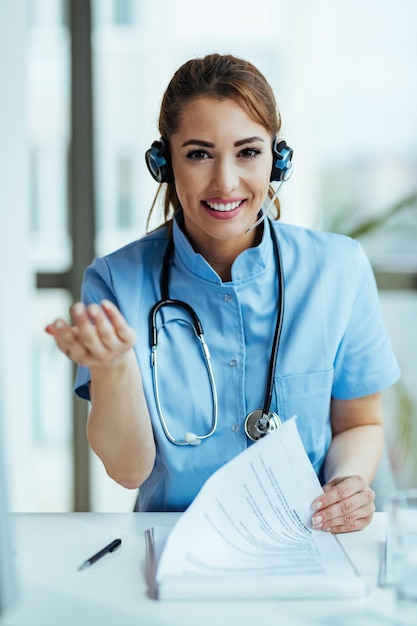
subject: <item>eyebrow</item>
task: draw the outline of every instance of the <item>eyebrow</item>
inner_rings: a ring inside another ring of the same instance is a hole
[[[185,146],[195,145],[203,147],[211,148],[215,147],[213,143],[204,140],[198,139],[189,139],[181,144],[181,147],[187,147]],[[251,137],[247,138],[234,142],[234,147],[239,147],[246,144],[250,144],[259,141],[264,142],[263,138],[256,136]]]

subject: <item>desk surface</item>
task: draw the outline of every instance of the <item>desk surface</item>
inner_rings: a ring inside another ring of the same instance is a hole
[[[172,525],[178,514],[125,513],[72,513],[68,514],[13,514],[13,527],[16,546],[15,560],[20,582],[20,604],[0,620],[0,626],[114,626],[179,625],[220,626],[234,623],[240,626],[255,626],[261,620],[263,624],[283,624],[290,626],[321,625],[354,626],[394,624],[395,607],[392,589],[378,588],[379,557],[386,530],[386,514],[376,514],[371,525],[361,532],[339,535],[341,541],[357,568],[370,585],[370,595],[357,600],[307,601],[267,601],[162,603],[149,599],[144,575],[145,551],[144,530],[154,525]],[[77,569],[82,562],[116,537],[122,538],[122,547],[82,572]]]

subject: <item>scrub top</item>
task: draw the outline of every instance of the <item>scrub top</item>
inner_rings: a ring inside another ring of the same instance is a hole
[[[232,281],[224,283],[200,253],[195,253],[183,230],[183,218],[180,210],[173,219],[172,234],[175,246],[170,265],[169,296],[191,305],[200,319],[209,350],[218,395],[218,425],[215,434],[196,446],[178,446],[169,441],[164,433],[157,413],[153,386],[150,353],[149,311],[161,297],[160,277],[165,250],[171,234],[166,225],[117,251],[94,261],[85,271],[82,298],[86,304],[107,299],[113,301],[138,336],[135,348],[155,437],[157,451],[153,472],[139,489],[138,511],[184,511],[192,501],[208,476],[251,444],[244,431],[244,419],[249,412],[263,407],[273,337],[280,298],[275,257],[270,229],[275,228],[281,251],[285,290],[285,309],[270,408],[284,421],[295,415],[302,440],[312,464],[319,475],[331,440],[330,399],[350,399],[374,393],[392,385],[399,376],[399,370],[381,314],[377,289],[371,266],[359,243],[345,236],[265,220],[260,244],[241,253],[232,264]],[[190,319],[182,309],[167,307],[157,315],[158,339],[158,383],[161,408],[169,430],[174,438],[183,441],[186,431],[204,435],[212,428],[213,398],[204,359]],[[89,369],[79,366],[74,389],[81,398],[89,399]]]

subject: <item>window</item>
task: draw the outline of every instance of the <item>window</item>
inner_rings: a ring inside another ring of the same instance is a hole
[[[134,195],[133,180],[133,168],[131,159],[127,157],[122,157],[118,159],[116,166],[117,167],[116,182],[116,202],[117,228],[132,228],[133,224]]]
[[[141,4],[132,0],[114,0],[114,24],[117,26],[124,26],[129,25],[134,23],[135,19],[135,5]]]

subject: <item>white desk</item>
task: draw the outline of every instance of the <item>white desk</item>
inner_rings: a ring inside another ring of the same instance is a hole
[[[220,626],[234,624],[240,626],[276,625],[289,626],[311,625],[324,626],[382,626],[395,623],[395,610],[392,590],[377,587],[380,549],[385,536],[386,520],[385,514],[376,514],[373,523],[363,531],[339,536],[341,541],[358,569],[369,583],[371,590],[368,596],[359,600],[238,602],[184,603],[162,603],[149,598],[143,571],[145,555],[144,530],[154,525],[171,525],[176,518],[176,514],[141,514],[137,513],[115,514],[76,513],[72,514],[19,514],[12,517],[17,550],[15,557],[20,583],[20,604],[0,620],[0,626],[118,626],[177,625]],[[106,556],[84,571],[76,571],[82,562],[116,537],[122,538],[122,548]]]

